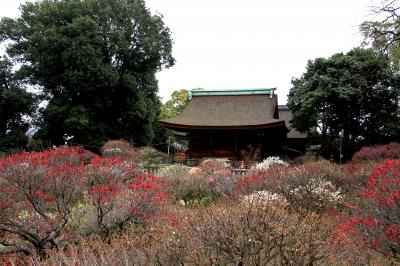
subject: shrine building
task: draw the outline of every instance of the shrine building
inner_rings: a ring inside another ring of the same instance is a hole
[[[187,140],[188,146],[186,153],[186,159],[219,158],[225,158],[236,161],[259,161],[266,157],[276,155],[290,157],[294,157],[304,153],[307,139],[305,135],[291,128],[290,123],[292,116],[287,106],[278,105],[278,99],[274,88],[256,89],[214,90],[189,90],[189,101],[180,114],[174,118],[159,120],[161,126],[172,130],[176,136]]]

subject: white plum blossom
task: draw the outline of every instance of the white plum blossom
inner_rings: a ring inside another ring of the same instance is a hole
[[[286,167],[290,165],[289,164],[278,157],[276,156],[270,156],[272,157],[268,157],[261,162],[261,163],[256,164],[255,169],[263,170],[261,169],[267,169],[273,166],[282,166]]]
[[[285,198],[280,195],[276,193],[272,193],[268,191],[264,190],[262,191],[257,191],[249,195],[243,196],[241,200],[244,203],[256,203],[260,202],[276,201],[281,203],[285,203],[286,202]]]
[[[308,184],[304,186],[300,186],[292,190],[290,193],[299,196],[305,192],[303,191],[307,191],[317,196],[322,199],[323,198],[329,201],[333,202],[337,201],[342,198],[342,192],[340,189],[336,189],[336,187],[329,181],[328,181],[321,179],[312,179],[310,180],[309,180]]]

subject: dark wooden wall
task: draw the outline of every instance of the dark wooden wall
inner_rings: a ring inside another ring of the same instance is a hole
[[[213,131],[193,131],[188,133],[189,142],[188,157],[192,159],[199,159],[209,157],[227,158],[233,160],[243,160],[245,156],[247,159],[253,150],[253,154],[259,152],[258,160],[272,155],[276,155],[280,153],[282,145],[284,145],[286,138],[286,131],[281,128],[270,128],[272,129],[252,130],[227,130],[223,131],[219,130]]]

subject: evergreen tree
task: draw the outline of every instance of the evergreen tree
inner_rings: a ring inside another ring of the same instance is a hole
[[[154,74],[164,67],[170,67],[175,62],[171,54],[172,44],[169,29],[164,25],[161,16],[151,14],[143,0],[42,0],[35,2],[28,2],[21,6],[21,15],[18,19],[3,18],[0,23],[0,41],[10,41],[7,47],[8,55],[22,65],[17,74],[28,80],[33,85],[40,87],[48,101],[47,107],[42,112],[42,124],[37,136],[49,140],[54,144],[61,143],[63,134],[75,135],[74,141],[78,143],[98,145],[109,139],[125,139],[140,145],[146,145],[152,143],[160,105],[157,81]]]
[[[6,153],[15,149],[23,149],[26,147],[28,138],[27,138],[26,133],[29,127],[26,116],[32,115],[32,114],[35,109],[35,98],[33,94],[28,92],[23,88],[15,77],[12,72],[12,63],[6,58],[0,58],[0,152]]]
[[[391,68],[388,57],[369,49],[360,49],[356,48],[346,54],[336,54],[327,59],[319,58],[308,62],[307,69],[303,76],[292,81],[293,86],[288,96],[288,104],[293,113],[292,125],[300,131],[306,132],[313,128],[317,128],[323,144],[323,152],[326,157],[338,156],[339,134],[344,129],[343,143],[345,157],[350,158],[352,154],[362,146],[388,142],[400,139],[400,118],[398,114],[399,84],[399,79]]]

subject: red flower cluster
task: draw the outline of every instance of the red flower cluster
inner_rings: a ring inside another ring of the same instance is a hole
[[[134,167],[131,161],[125,161],[118,157],[111,157],[105,158],[95,157],[85,170],[88,200],[96,209],[98,226],[103,233],[103,238],[106,239],[109,235],[110,228],[112,228],[114,222],[119,224],[120,227],[127,223],[134,222],[144,222],[156,217],[162,216],[162,210],[167,198],[165,191],[165,183],[160,178],[140,172],[138,168]]]
[[[39,253],[46,249],[57,245],[55,239],[64,237],[65,227],[70,219],[71,211],[81,203],[88,203],[95,208],[99,227],[113,226],[114,218],[120,227],[122,222],[142,219],[140,218],[151,219],[158,214],[163,215],[162,208],[167,198],[164,191],[164,182],[156,177],[142,173],[129,161],[125,161],[117,157],[103,159],[81,148],[64,147],[40,152],[23,152],[9,156],[0,160],[0,232],[0,242],[7,243],[16,239],[25,239],[27,245]],[[121,217],[124,212],[129,216]]]
[[[13,242],[17,238],[25,240],[24,249],[32,247],[40,254],[47,248],[57,246],[55,239],[60,237],[65,226],[74,203],[81,198],[83,191],[84,178],[83,171],[85,162],[92,154],[80,148],[62,147],[57,149],[48,150],[43,152],[23,152],[9,156],[0,160],[0,229],[3,233],[0,237],[0,241],[4,243]]]
[[[386,160],[376,168],[372,173],[368,179],[368,186],[361,194],[362,197],[373,199],[375,204],[380,208],[390,207],[390,205],[400,204],[400,160]]]
[[[345,237],[350,237],[353,239],[358,239],[357,243],[369,248],[377,250],[387,255],[398,257],[400,253],[400,198],[399,194],[400,190],[400,160],[386,160],[373,170],[368,179],[366,188],[360,194],[360,198],[363,203],[356,207],[352,206],[351,211],[352,215],[346,216],[344,220],[336,229],[334,233],[334,239],[338,245],[341,243]]]
[[[380,161],[384,159],[400,159],[400,143],[390,143],[390,144],[374,146],[372,147],[364,147],[359,151],[353,155],[352,162],[354,163],[358,163],[368,161]]]
[[[76,149],[69,147],[64,147],[57,149],[49,150],[42,152],[24,152],[12,155],[5,158],[0,161],[0,178],[1,185],[0,206],[9,205],[13,206],[12,211],[16,214],[22,210],[35,213],[39,208],[43,213],[51,211],[52,212],[60,208],[61,200],[63,205],[67,205],[78,192],[78,188],[82,186],[83,162],[83,157],[87,155],[80,149]]]
[[[245,194],[249,194],[255,192],[255,191],[268,190],[271,192],[275,190],[283,181],[283,178],[289,173],[290,169],[286,167],[271,167],[271,168],[260,170],[253,170],[244,176],[240,178],[236,184],[236,195]]]

